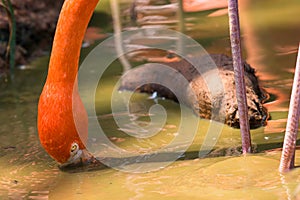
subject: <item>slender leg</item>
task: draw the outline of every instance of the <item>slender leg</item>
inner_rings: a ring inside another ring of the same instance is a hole
[[[281,172],[285,172],[294,167],[294,156],[295,152],[298,129],[298,128],[300,109],[300,53],[299,48],[300,50],[300,43],[299,46],[297,60],[295,73],[291,96],[290,100],[289,111],[284,141],[283,147],[283,151],[281,157],[279,171]]]
[[[233,64],[235,77],[235,81],[238,105],[238,109],[240,124],[240,128],[242,140],[242,146],[243,154],[250,153],[251,151],[251,140],[249,126],[248,113],[248,109],[246,97],[246,93],[244,75],[244,67],[242,64],[241,54],[240,31],[239,19],[238,8],[238,4],[237,0],[228,0],[228,11],[229,17],[230,35],[231,45],[233,60]]]
[[[122,29],[121,25],[118,1],[116,0],[110,0],[112,16],[113,16],[113,22],[115,43],[116,50],[119,56],[119,60],[121,63],[123,67],[123,72],[125,72],[131,69],[131,65],[124,54],[123,44],[123,40],[121,36]]]

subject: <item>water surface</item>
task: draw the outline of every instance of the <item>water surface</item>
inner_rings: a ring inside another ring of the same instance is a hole
[[[292,199],[299,198],[300,187],[299,186],[300,172],[298,168],[285,175],[280,175],[278,171],[280,152],[277,148],[281,147],[286,123],[289,98],[292,83],[298,43],[300,39],[300,20],[298,16],[300,5],[299,1],[268,0],[264,1],[255,0],[247,1],[241,5],[241,22],[244,58],[255,68],[263,86],[271,94],[271,100],[266,105],[270,113],[270,119],[265,127],[251,130],[252,141],[257,153],[245,157],[238,155],[241,143],[239,130],[224,126],[221,135],[212,152],[207,158],[196,158],[209,126],[217,126],[217,123],[206,120],[200,121],[196,136],[186,153],[179,160],[160,170],[146,173],[128,173],[109,168],[93,171],[72,173],[59,171],[56,163],[45,153],[39,142],[36,125],[37,103],[40,92],[46,76],[48,61],[48,57],[39,58],[24,69],[16,70],[13,80],[1,82],[0,87],[0,167],[0,199],[139,199],[253,199]],[[180,108],[175,102],[159,99],[158,102],[165,106],[168,116],[167,122],[158,134],[150,138],[138,139],[129,136],[119,129],[112,117],[110,107],[110,98],[112,89],[122,73],[120,63],[116,61],[111,66],[101,81],[97,94],[96,105],[98,118],[109,139],[118,147],[133,151],[141,150],[158,149],[170,143],[177,135],[180,119]],[[184,33],[194,38],[210,53],[222,53],[230,55],[227,14],[213,17],[209,15],[215,11],[184,14],[187,27]],[[157,103],[143,94],[135,94],[135,103],[136,113],[131,122],[146,126],[150,119],[145,110]],[[300,152],[296,151],[296,165],[300,165]],[[128,3],[123,3],[121,9],[128,7]],[[103,30],[112,31],[111,27],[106,26]],[[94,18],[93,26],[101,19]],[[124,22],[124,28],[132,26]],[[150,163],[141,163],[145,165]]]

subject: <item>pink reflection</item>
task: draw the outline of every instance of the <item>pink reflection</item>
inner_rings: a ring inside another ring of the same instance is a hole
[[[209,10],[221,8],[223,8],[227,7],[227,0],[191,0],[184,0],[183,3],[183,10],[186,12],[195,12]]]
[[[240,2],[240,11],[241,27],[243,35],[243,39],[242,44],[246,50],[247,62],[256,69],[256,73],[263,84],[262,84],[265,88],[267,92],[276,96],[276,100],[265,104],[265,105],[269,112],[278,111],[286,111],[288,108],[282,104],[289,98],[283,91],[283,88],[275,87],[275,81],[278,81],[278,85],[286,85],[285,80],[280,80],[282,79],[275,70],[272,74],[267,70],[271,67],[264,64],[267,59],[273,59],[268,57],[266,49],[269,48],[262,45],[262,38],[260,38],[258,34],[258,30],[255,30],[255,26],[252,15],[250,15],[250,5],[251,1],[245,0]]]

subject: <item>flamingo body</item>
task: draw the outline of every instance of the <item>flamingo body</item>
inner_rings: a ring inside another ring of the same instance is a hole
[[[52,49],[47,79],[40,97],[38,107],[38,127],[39,137],[42,145],[51,157],[55,159],[58,163],[62,164],[75,162],[75,160],[82,159],[82,151],[86,150],[85,144],[88,134],[88,119],[87,114],[79,95],[77,85],[77,74],[80,51],[82,42],[87,26],[98,0],[65,0],[58,22]]]

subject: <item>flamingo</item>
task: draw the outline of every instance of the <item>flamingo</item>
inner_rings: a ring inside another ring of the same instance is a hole
[[[88,119],[87,114],[79,95],[77,85],[77,75],[80,51],[86,28],[94,10],[99,0],[65,0],[61,11],[56,30],[50,60],[47,78],[39,99],[37,124],[40,142],[48,154],[62,166],[66,166],[72,164],[83,164],[88,162],[92,162],[96,160],[86,149],[86,144],[88,133]]]
[[[77,75],[80,51],[86,28],[93,12],[99,0],[65,0],[61,11],[56,30],[49,64],[48,75],[39,100],[38,109],[38,130],[40,142],[48,154],[62,166],[91,163],[101,163],[96,159],[87,150],[86,145],[88,134],[88,119],[87,114],[79,95],[77,83]]]

